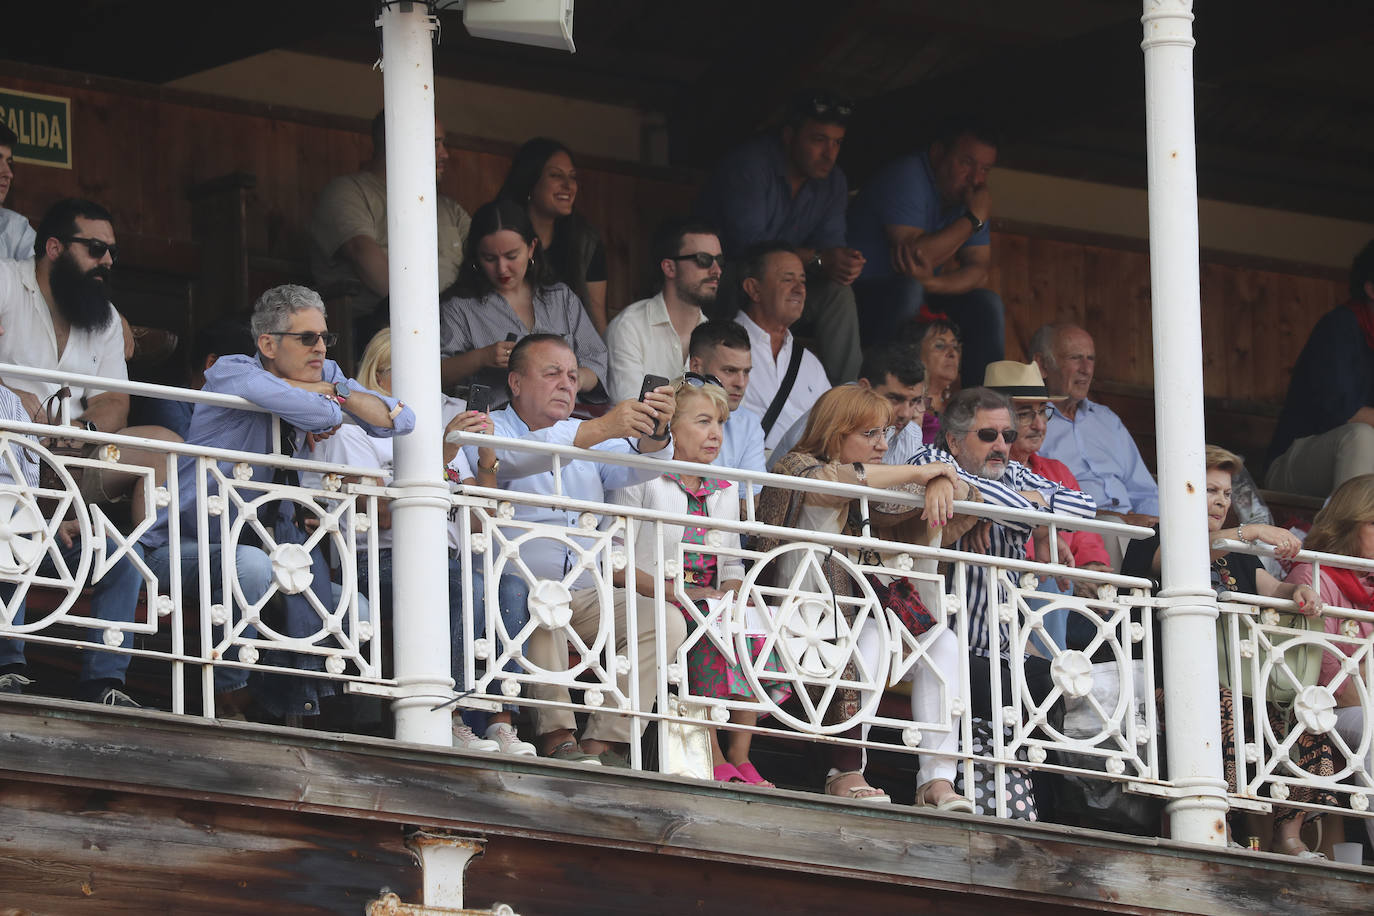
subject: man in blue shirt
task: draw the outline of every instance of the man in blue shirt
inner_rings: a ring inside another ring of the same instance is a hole
[[[1349,281],[1350,301],[1324,315],[1314,327],[1294,367],[1290,385],[1269,452],[1270,466],[1265,480],[1270,488],[1324,498],[1351,477],[1374,472],[1374,241],[1365,246],[1353,262]]]
[[[1095,370],[1095,349],[1092,337],[1084,329],[1068,324],[1043,326],[1033,335],[1029,350],[1044,375],[1050,395],[1067,395],[1065,400],[1055,403],[1040,454],[1066,464],[1081,486],[1095,500],[1099,515],[1117,516],[1126,523],[1150,527],[1158,521],[1159,502],[1158,488],[1125,425],[1111,409],[1087,398]],[[1115,538],[1103,538],[1115,564],[1119,566],[1119,544]]]
[[[408,433],[414,428],[414,413],[398,400],[372,392],[347,377],[325,351],[337,338],[327,330],[324,304],[317,293],[301,286],[287,285],[267,290],[256,302],[250,326],[257,342],[257,355],[223,355],[206,372],[205,391],[239,396],[271,412],[267,413],[201,404],[195,408],[186,440],[188,444],[263,454],[273,453],[273,430],[284,424],[282,448],[290,455],[310,437],[329,435],[347,417],[375,437]],[[198,583],[197,458],[185,456],[178,461],[179,572],[182,588]],[[234,544],[234,571],[246,610],[258,607],[274,581],[274,563],[262,549],[246,543]],[[155,524],[142,539],[148,565],[163,587],[172,587],[171,515],[169,507],[159,509]],[[215,668],[216,689],[230,712],[248,698],[234,694],[248,682],[245,669]],[[212,517],[207,558],[212,602],[222,602],[220,519]],[[277,698],[260,694],[257,698],[272,714],[316,714],[319,709],[281,709]],[[275,469],[265,465],[250,465],[250,480],[274,481]],[[236,478],[234,461],[219,461],[219,470],[226,478]],[[209,497],[218,496],[217,480],[212,475],[205,480]],[[251,637],[256,630],[251,622],[242,624],[242,634]],[[226,511],[234,515],[234,500],[226,500]],[[231,648],[226,657],[237,659],[237,648]]]
[[[716,378],[725,389],[731,413],[724,426],[723,442],[715,463],[723,467],[761,472],[765,471],[765,437],[759,415],[742,405],[748,386],[752,365],[751,342],[745,329],[736,322],[716,320],[701,324],[693,331],[689,346],[689,369],[699,374]],[[754,492],[759,492],[763,486],[755,485]]]
[[[846,244],[845,213],[848,201],[848,182],[836,163],[852,108],[849,102],[824,92],[808,90],[797,97],[780,132],[757,136],[724,156],[697,201],[697,215],[719,229],[726,256],[738,260],[750,247],[763,242],[780,241],[788,243],[802,259],[808,274],[808,290],[802,320],[815,337],[818,356],[833,384],[854,380],[861,360],[857,312],[851,285],[864,267],[863,255]]]
[[[991,206],[987,177],[996,160],[997,140],[990,128],[962,122],[943,132],[927,151],[899,159],[884,167],[863,186],[849,212],[849,241],[864,254],[864,268],[853,288],[859,304],[863,339],[868,346],[892,340],[900,326],[917,316],[924,304],[929,312],[944,312],[962,328],[964,348],[962,375],[965,388],[981,385],[986,364],[1004,358],[1005,308],[998,294],[984,288],[991,262],[989,223]]]
[[[601,417],[584,421],[570,419],[578,388],[578,359],[562,336],[535,333],[521,339],[508,357],[510,405],[492,415],[495,435],[625,454],[636,453],[672,458],[669,428],[675,405],[673,389],[666,386],[649,391],[643,400],[622,401]],[[568,670],[569,637],[588,665],[595,666],[603,656],[587,651],[597,644],[604,602],[610,602],[618,656],[628,654],[626,591],[600,578],[601,552],[590,549],[605,537],[579,524],[584,512],[546,505],[518,504],[513,521],[587,532],[582,535],[567,534],[568,542],[547,536],[529,538],[521,544],[519,562],[530,573],[530,615],[541,624],[531,635],[525,652],[534,666],[555,674]],[[659,472],[584,460],[565,460],[556,480],[549,457],[528,451],[497,449],[494,467],[503,490],[604,503],[608,492],[652,479]],[[636,731],[626,715],[593,712],[579,744],[574,735],[575,722],[572,710],[540,706],[533,711],[536,742],[543,756],[591,764],[625,764],[623,755]],[[657,688],[655,637],[662,638],[666,655],[671,660],[686,637],[684,617],[671,607],[664,616],[664,629],[656,634],[651,604],[638,605],[635,655],[640,708],[652,708]],[[542,683],[529,689],[535,699],[569,702],[567,687]],[[615,673],[620,693],[630,698],[628,673]],[[473,467],[479,466],[476,448],[469,447]],[[512,538],[523,533],[518,523],[508,532]],[[606,698],[606,708],[618,708],[617,698]]]

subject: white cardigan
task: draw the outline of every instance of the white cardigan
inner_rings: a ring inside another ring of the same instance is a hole
[[[640,508],[686,515],[688,508],[688,497],[677,483],[663,475],[642,483],[612,492],[610,502],[630,507]],[[641,522],[637,527],[634,547],[636,563],[639,569],[657,577],[663,574],[655,567],[656,549],[653,535],[661,529],[665,559],[679,559],[685,525],[665,524],[659,529],[654,524]],[[740,520],[738,487],[733,484],[706,496],[707,517],[735,521]],[[742,561],[737,557],[717,555],[717,584],[734,579],[743,579],[745,571]],[[732,548],[741,546],[738,532],[721,530],[722,546]],[[709,553],[713,550],[706,545],[688,545],[691,549]],[[702,526],[710,530],[709,520],[703,516]]]

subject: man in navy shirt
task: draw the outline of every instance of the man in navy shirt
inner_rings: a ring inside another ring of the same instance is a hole
[[[1323,497],[1352,477],[1374,471],[1374,241],[1369,242],[1355,258],[1350,275],[1350,301],[1324,315],[1314,327],[1294,367],[1288,393],[1269,451],[1270,465],[1266,479],[1268,488]]]
[[[837,384],[856,379],[861,359],[857,311],[851,285],[864,267],[863,255],[846,244],[845,214],[848,198],[848,181],[836,162],[852,109],[850,103],[826,92],[807,90],[797,97],[780,132],[757,136],[724,156],[696,203],[698,216],[719,229],[724,251],[734,261],[751,247],[762,242],[782,241],[791,246],[802,259],[808,275],[808,288],[802,321],[815,338],[818,355],[831,381]]]
[[[987,179],[997,157],[997,140],[990,128],[962,122],[943,132],[927,151],[898,159],[882,169],[862,187],[849,212],[849,239],[865,257],[863,271],[855,286],[864,341],[870,345],[889,341],[901,325],[917,315],[924,303],[929,311],[948,314],[963,329],[963,386],[980,386],[987,363],[1003,359],[1005,334],[1004,306],[998,294],[984,288],[991,262],[989,223],[991,202]]]

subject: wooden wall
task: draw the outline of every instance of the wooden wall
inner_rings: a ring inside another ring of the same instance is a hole
[[[124,277],[125,299],[116,301],[130,316],[177,329],[175,318],[150,303],[176,299],[201,268],[188,191],[203,182],[234,172],[252,173],[258,181],[244,202],[247,249],[257,268],[250,278],[248,297],[285,278],[309,281],[304,233],[318,192],[331,177],[357,169],[371,155],[365,122],[293,111],[0,62],[0,86],[72,97],[74,170],[21,166],[8,204],[36,220],[50,202],[62,196],[83,195],[108,204],[118,220],[119,240],[129,252],[116,276],[116,289]],[[1153,388],[1149,258],[1141,240],[1087,235],[1036,225],[995,223],[993,286],[1004,296],[1008,311],[1008,357],[1020,357],[1031,333],[1044,322],[1068,319],[1082,324],[1096,337],[1098,395],[1121,410],[1153,460]],[[1255,459],[1262,456],[1293,363],[1313,323],[1327,309],[1345,299],[1341,271],[1202,252],[1205,383],[1216,438]],[[578,207],[604,233],[610,276],[608,302],[614,310],[646,293],[648,236],[659,219],[688,210],[700,176],[583,158]],[[496,194],[514,149],[475,138],[451,137],[451,159],[441,188],[471,211]]]

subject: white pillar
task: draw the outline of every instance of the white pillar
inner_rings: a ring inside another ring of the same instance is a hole
[[[1184,792],[1168,805],[1174,839],[1224,846],[1226,801],[1221,746],[1215,626],[1217,608],[1210,582],[1206,517],[1203,394],[1193,93],[1191,0],[1143,0],[1150,246],[1163,579],[1160,595],[1172,605],[1160,611],[1164,636],[1155,651],[1163,653],[1168,776]]]
[[[394,703],[397,739],[449,746],[452,708],[432,709],[451,686],[447,590],[447,488],[442,472],[439,358],[439,340],[432,32],[436,26],[423,3],[398,3],[385,6],[378,20],[382,30],[384,77],[393,392],[416,413],[414,433],[396,438],[394,481],[405,493],[392,503],[394,671],[401,691]]]

